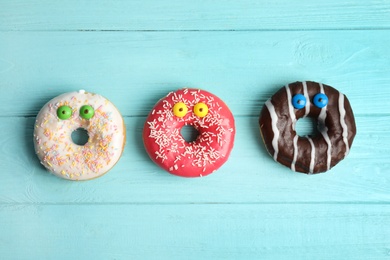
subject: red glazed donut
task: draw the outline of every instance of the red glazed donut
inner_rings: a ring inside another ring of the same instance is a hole
[[[235,135],[235,128],[233,115],[225,103],[216,96],[203,90],[195,89],[182,89],[175,92],[171,92],[165,97],[158,102],[149,114],[144,125],[143,136],[144,145],[148,154],[153,161],[165,170],[172,174],[184,177],[200,177],[205,176],[213,172],[223,165],[227,160],[232,149]],[[186,125],[191,125],[197,130],[199,134],[196,140],[189,143],[185,141],[180,132],[182,127]]]
[[[352,145],[356,132],[356,127],[353,112],[347,97],[332,87],[319,83],[307,81],[308,82],[297,82],[287,85],[274,94],[265,104],[261,112],[259,120],[261,135],[268,151],[274,160],[290,168],[294,171],[305,173],[318,173],[327,171],[347,156]],[[297,120],[306,116],[314,118],[318,122],[319,135],[302,137],[296,133],[295,128]]]

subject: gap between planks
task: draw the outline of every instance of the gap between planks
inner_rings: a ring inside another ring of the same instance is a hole
[[[366,205],[368,206],[385,205],[383,206],[390,205],[390,201],[378,201],[374,202],[360,201],[344,201],[340,202],[332,201],[327,202],[325,201],[318,201],[302,202],[296,201],[298,202],[99,202],[95,203],[91,202],[41,202],[38,203],[34,202],[0,202],[0,207],[11,206],[124,206],[128,205],[139,206],[147,206],[154,205],[167,206],[171,206],[212,205],[243,205],[241,206],[250,205],[292,205],[290,206],[298,205],[296,206],[303,205]]]
[[[28,30],[30,29],[14,29],[0,30],[0,32],[51,32],[55,33],[62,32],[109,32],[133,32],[137,33],[140,32],[146,32],[151,33],[155,32],[158,33],[162,32],[166,33],[173,32],[171,33],[182,32],[238,32],[297,32],[336,31],[386,31],[390,30],[390,27],[368,27],[366,28],[313,28],[301,29],[297,28],[291,29],[237,29],[161,29],[157,30],[149,29],[135,29],[131,30],[121,29],[62,29],[46,29],[42,30],[36,29]]]

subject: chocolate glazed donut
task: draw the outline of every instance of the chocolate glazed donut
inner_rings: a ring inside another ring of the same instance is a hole
[[[356,134],[356,127],[353,112],[347,97],[332,87],[319,83],[307,81],[308,82],[296,82],[285,86],[275,93],[265,104],[261,112],[259,121],[261,134],[266,147],[271,156],[273,156],[274,160],[292,169],[291,170],[309,174],[324,172],[329,170],[348,155],[350,149],[354,138]],[[319,135],[302,137],[296,133],[295,128],[297,120],[306,116],[311,117],[317,120]]]

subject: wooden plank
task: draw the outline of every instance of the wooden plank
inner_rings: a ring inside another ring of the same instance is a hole
[[[4,259],[260,259],[389,259],[390,232],[390,209],[389,205],[271,205],[133,205],[41,205],[0,207],[0,250]]]
[[[293,1],[279,0],[269,1],[265,0],[221,1],[204,0],[200,1],[170,1],[166,2],[156,1],[127,1],[93,2],[85,0],[79,1],[65,1],[60,3],[47,0],[22,1],[18,0],[2,0],[0,4],[0,30],[249,30],[336,29],[381,29],[390,27],[389,2],[372,0],[362,1],[347,0],[343,1],[333,0],[314,2],[309,0]]]
[[[289,169],[276,163],[267,153],[261,140],[257,121],[257,117],[236,117],[237,134],[234,148],[228,162],[215,173],[204,178],[186,179],[170,175],[155,165],[149,158],[144,149],[141,134],[145,117],[125,118],[127,129],[127,144],[122,157],[118,164],[106,175],[95,180],[84,182],[73,182],[60,179],[48,173],[40,164],[34,153],[32,138],[34,118],[2,118],[0,125],[2,136],[0,140],[0,150],[2,154],[0,161],[1,176],[0,204],[9,205],[18,204],[23,205],[47,203],[63,203],[67,204],[88,203],[114,203],[277,203],[315,203],[342,202],[353,203],[366,202],[385,203],[389,201],[390,163],[388,159],[390,152],[390,117],[357,117],[358,134],[348,157],[329,172],[311,176],[293,172]]]
[[[112,100],[124,116],[144,116],[150,111],[156,101],[171,91],[185,86],[206,89],[221,97],[231,108],[235,115],[258,115],[263,104],[275,91],[285,84],[300,80],[313,80],[333,85],[349,97],[356,114],[389,114],[390,110],[387,105],[390,90],[387,86],[390,81],[390,50],[387,43],[390,42],[390,34],[385,31],[325,31],[285,32],[275,31],[273,32],[4,32],[0,33],[0,83],[2,111],[1,116],[34,116],[47,101],[61,93],[74,90],[85,89],[101,94]]]

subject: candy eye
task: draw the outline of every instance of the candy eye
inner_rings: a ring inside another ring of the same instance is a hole
[[[206,116],[208,113],[208,106],[204,103],[197,103],[194,107],[194,111],[195,115],[201,118]]]
[[[301,109],[305,107],[306,105],[306,97],[304,95],[300,94],[296,94],[292,99],[292,105],[293,103],[294,108],[299,109]]]
[[[82,118],[85,119],[91,119],[94,115],[94,110],[92,106],[88,105],[83,105],[80,109],[79,113]]]
[[[69,119],[72,115],[72,110],[69,106],[63,105],[64,106],[60,106],[57,110],[57,115],[59,119],[64,120]]]
[[[313,102],[316,107],[321,108],[325,107],[328,103],[328,98],[325,94],[321,93],[319,93],[315,95],[313,99]]]
[[[174,115],[180,118],[184,117],[187,114],[188,110],[187,106],[183,102],[180,102],[176,103],[173,107],[173,111]]]

